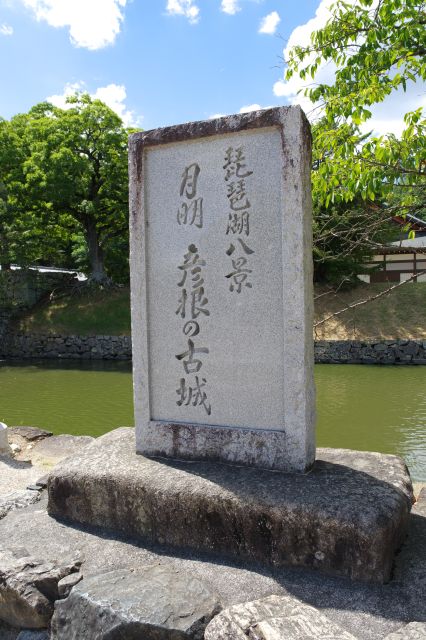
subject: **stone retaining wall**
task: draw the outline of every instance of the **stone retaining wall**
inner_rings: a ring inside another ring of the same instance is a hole
[[[125,360],[131,359],[131,336],[108,336],[104,335],[92,336],[67,336],[56,334],[47,335],[35,334],[7,334],[3,343],[0,347],[0,356],[11,358],[19,358],[23,359],[32,358],[84,359]]]
[[[400,364],[426,365],[426,340],[415,341],[413,340],[390,340],[373,342],[361,341],[317,341],[315,344],[315,362],[320,363],[343,364]]]
[[[4,347],[2,343],[9,327],[16,316],[25,310],[30,308],[45,295],[59,287],[70,284],[75,281],[75,274],[71,273],[57,272],[42,272],[32,269],[21,269],[17,270],[0,270],[0,355]]]
[[[66,336],[58,334],[47,335],[8,333],[0,347],[0,357],[25,359],[29,358],[96,359],[109,359],[130,360],[132,353],[130,336],[108,336],[104,335],[80,336]],[[420,341],[407,340],[371,341],[315,341],[315,362],[320,363],[345,364],[401,364],[426,365],[426,340]]]

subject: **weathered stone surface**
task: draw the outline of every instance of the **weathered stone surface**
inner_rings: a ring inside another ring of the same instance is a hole
[[[145,455],[194,460],[212,460],[284,471],[307,472],[315,458],[315,396],[313,379],[312,216],[310,168],[311,140],[309,124],[300,107],[282,107],[138,133],[129,138],[132,319],[132,329],[137,451]],[[187,214],[199,202],[204,218],[192,224]],[[242,217],[251,223],[243,230],[235,228]],[[197,401],[198,378],[206,401]],[[185,355],[192,342],[196,359]],[[183,382],[181,402],[175,390]],[[235,197],[234,190],[238,183],[243,190]],[[236,272],[243,263],[248,270]],[[235,178],[241,170],[245,180]],[[190,299],[197,296],[190,312]],[[181,309],[176,309],[187,298]]]
[[[81,572],[75,572],[77,573],[72,573],[68,575],[61,579],[58,583],[58,592],[59,598],[67,598],[71,590],[76,584],[82,580],[83,576]]]
[[[137,567],[155,563],[170,564],[210,584],[219,595],[225,608],[242,602],[255,600],[271,595],[290,595],[320,610],[333,622],[356,637],[362,629],[362,637],[358,640],[383,640],[385,636],[412,620],[419,620],[419,612],[424,612],[424,591],[412,585],[410,572],[386,585],[359,582],[302,569],[285,567],[278,568],[231,564],[207,554],[201,556],[193,552],[176,552],[169,548],[150,545],[140,546],[116,538],[103,531],[88,530],[75,526],[69,526],[48,516],[45,509],[46,497],[42,496],[41,501],[22,510],[13,511],[0,522],[0,540],[8,545],[17,545],[30,549],[33,556],[67,565],[80,552],[84,562],[81,571],[87,576],[124,568],[133,570]],[[423,548],[418,555],[418,578],[422,572],[426,576],[425,553]]]
[[[21,460],[17,460],[10,456],[0,456],[0,502],[8,494],[25,491],[28,485],[36,483],[38,479],[43,473],[43,469],[32,465],[29,461],[25,462]]]
[[[406,597],[411,609],[416,620],[426,622],[426,530],[426,489],[422,489],[415,504],[413,506],[409,526],[409,533],[408,538],[399,554],[397,555],[393,574],[395,582],[406,586]],[[423,605],[418,606],[419,598],[423,599]]]
[[[46,630],[37,631],[33,630],[22,630],[19,634],[15,640],[49,640],[51,634]]]
[[[89,436],[78,436],[63,434],[64,435],[53,436],[36,443],[31,454],[32,463],[39,466],[48,467],[52,467],[64,459],[70,456],[74,456],[81,452],[87,446],[94,441],[94,438]]]
[[[207,586],[190,574],[186,574],[171,566],[157,564],[140,568],[133,572],[126,570],[118,570],[93,576],[86,578],[75,587],[67,598],[56,603],[52,624],[52,640],[92,640],[119,640],[123,638],[127,640],[183,640],[187,639],[202,640],[205,627],[210,620],[221,609],[217,595]]]
[[[422,622],[412,622],[407,625],[403,627],[399,630],[386,636],[385,640],[426,640],[426,623]]]
[[[237,605],[223,611],[210,622],[205,631],[205,640],[248,640],[357,640],[354,636],[332,622],[315,608],[302,603],[293,597],[273,595],[262,599]]]
[[[23,508],[38,501],[40,498],[40,494],[36,491],[29,489],[19,490],[4,495],[0,495],[0,519],[6,516],[11,510]]]
[[[25,549],[13,552],[0,550],[0,619],[13,627],[36,628],[46,628],[53,613],[53,603],[58,597],[58,581],[70,573],[77,570],[80,563],[76,562],[63,566],[55,563],[38,560],[28,555]]]
[[[25,426],[11,426],[10,429],[10,436],[18,436],[30,442],[31,442],[53,436],[53,433],[51,432],[37,427]]]
[[[8,625],[1,620],[0,621],[0,639],[3,640],[17,640],[17,636],[19,635],[20,631],[20,630],[12,627]]]
[[[104,527],[146,541],[193,549],[277,567],[290,564],[305,566],[358,579],[382,582],[389,579],[394,553],[404,539],[412,497],[411,481],[403,461],[394,456],[345,450],[319,449],[315,466],[308,476],[276,473],[253,469],[203,463],[159,462],[134,454],[134,430],[122,428],[99,438],[79,455],[60,464],[49,476],[49,511],[51,515],[86,524]]]

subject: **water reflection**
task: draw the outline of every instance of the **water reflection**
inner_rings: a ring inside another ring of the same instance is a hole
[[[360,365],[316,365],[318,425],[318,445],[380,451],[404,456],[414,480],[426,480],[426,367],[383,367]],[[88,434],[99,435],[119,426],[133,425],[131,365],[128,361],[44,361],[0,362],[0,420],[10,425],[32,425],[46,428],[58,433]]]
[[[382,367],[362,365],[316,365],[318,425],[318,444],[322,446],[343,447],[365,450],[374,450],[403,456],[409,466],[412,476],[420,480],[426,480],[426,367]]]

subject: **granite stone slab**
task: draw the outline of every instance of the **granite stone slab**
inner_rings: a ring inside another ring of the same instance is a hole
[[[75,587],[67,598],[56,602],[51,627],[52,631],[51,640],[156,640],[203,640],[206,625],[221,609],[218,597],[204,582],[169,565],[154,564],[132,570],[119,570],[103,573],[86,578]]]
[[[205,640],[348,640],[358,640],[355,636],[345,631],[313,607],[307,605],[290,596],[280,596],[272,595],[263,599],[234,606],[221,612],[208,624],[205,634]]]
[[[131,295],[135,414],[138,453],[192,460],[213,460],[286,471],[307,472],[315,458],[315,404],[312,325],[313,314],[310,170],[311,139],[308,121],[299,107],[283,107],[138,133],[129,138]]]
[[[314,469],[306,476],[212,463],[186,463],[153,460],[134,454],[134,430],[123,428],[106,434],[87,447],[77,456],[64,461],[53,470],[49,478],[49,514],[66,520],[104,528],[148,542],[212,553],[222,558],[228,557],[272,566],[297,565],[368,581],[385,582],[389,579],[395,552],[405,538],[412,497],[412,486],[405,464],[396,456],[336,449],[319,449]]]

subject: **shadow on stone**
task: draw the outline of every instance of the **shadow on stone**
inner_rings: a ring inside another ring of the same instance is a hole
[[[77,456],[66,460],[54,470],[49,479],[49,514],[68,520],[101,527],[150,543],[158,543],[177,548],[190,549],[244,562],[265,564],[275,567],[288,565],[303,566],[366,581],[385,582],[390,578],[394,554],[405,537],[412,497],[411,483],[405,464],[398,457],[372,453],[325,449],[318,451],[318,460],[309,475],[285,474],[213,463],[186,463],[152,460],[134,454],[133,430],[119,429],[95,441]]]

